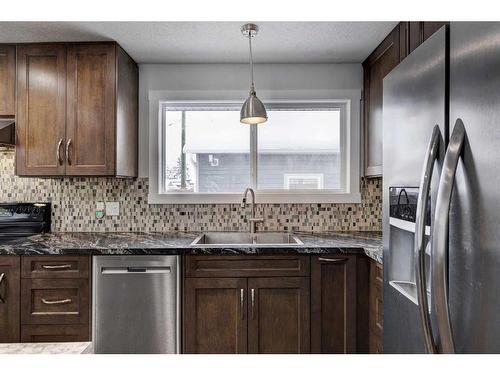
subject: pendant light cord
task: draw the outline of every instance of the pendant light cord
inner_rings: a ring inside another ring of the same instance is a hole
[[[250,60],[251,80],[251,92],[255,91],[254,90],[254,81],[253,66],[252,47],[251,41],[252,37],[252,33],[250,31],[248,37],[249,38],[249,42]]]

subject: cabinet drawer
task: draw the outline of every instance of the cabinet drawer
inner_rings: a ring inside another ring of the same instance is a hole
[[[21,330],[21,342],[69,342],[90,341],[89,329],[89,325],[22,325]]]
[[[265,255],[249,256],[187,256],[185,259],[185,277],[263,277],[286,276],[309,276],[310,272],[310,261],[309,256],[295,256],[281,255],[269,256]]]
[[[85,256],[22,256],[22,278],[41,279],[70,278],[89,278],[89,257]]]
[[[23,279],[21,282],[21,320],[22,324],[88,324],[89,320],[89,284],[87,279]]]

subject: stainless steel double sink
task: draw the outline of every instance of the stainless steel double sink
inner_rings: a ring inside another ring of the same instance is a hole
[[[197,237],[189,246],[205,247],[252,246],[260,245],[261,246],[269,245],[274,246],[300,246],[304,244],[296,235],[287,233],[274,232],[256,233],[254,234],[242,232],[208,232]]]

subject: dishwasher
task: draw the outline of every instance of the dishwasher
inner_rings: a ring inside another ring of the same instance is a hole
[[[180,257],[167,255],[163,256],[146,256],[93,256],[93,321],[92,328],[94,353],[139,354],[172,354],[180,352]]]

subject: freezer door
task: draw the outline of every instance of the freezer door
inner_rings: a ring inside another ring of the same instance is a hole
[[[451,24],[450,43],[450,127],[460,118],[463,123],[466,134],[461,158],[457,169],[450,211],[449,240],[449,306],[453,341],[456,353],[500,353],[500,193],[500,23],[471,23],[457,22]]]
[[[94,349],[96,353],[142,354],[171,353],[179,353],[179,282],[178,278],[179,256],[151,256],[97,256],[93,258],[93,337]]]
[[[415,287],[414,234],[390,224],[389,196],[390,188],[419,187],[426,153],[434,128],[438,126],[440,136],[436,162],[430,184],[431,212],[434,211],[436,194],[441,164],[444,154],[447,129],[447,29],[443,27],[402,61],[384,80],[383,95],[383,223],[384,259],[384,353],[424,353],[426,349]],[[388,283],[392,280],[401,281],[397,290],[393,285]]]

